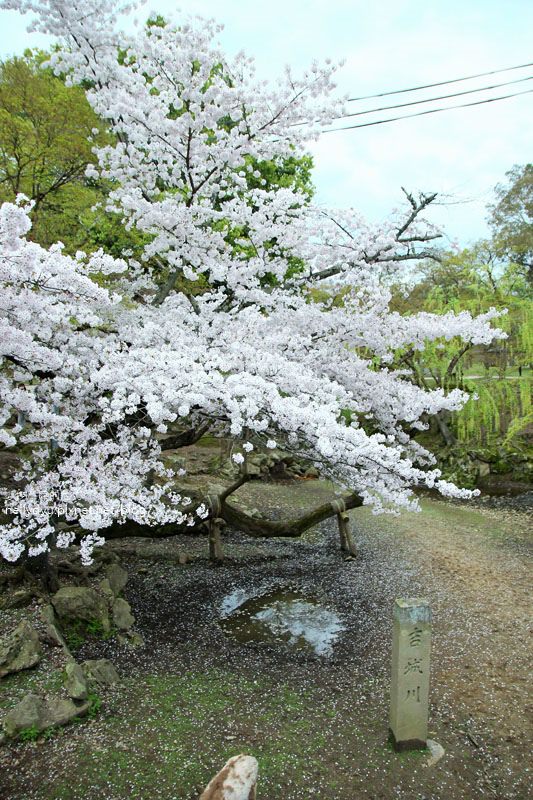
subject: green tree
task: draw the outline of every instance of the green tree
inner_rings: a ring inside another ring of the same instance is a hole
[[[95,160],[92,150],[95,143],[102,144],[107,134],[101,120],[94,113],[87,102],[83,89],[77,86],[69,87],[48,69],[42,66],[47,54],[26,51],[23,57],[16,57],[0,63],[0,201],[13,201],[20,192],[34,201],[32,216],[33,226],[32,237],[45,247],[60,239],[70,252],[86,245],[87,235],[79,220],[103,194],[98,186],[85,178],[86,166]]]
[[[490,207],[489,222],[493,231],[495,245],[502,256],[519,267],[531,286],[533,286],[533,163],[521,166],[516,165],[506,173],[507,184],[497,184],[495,191],[497,202]]]

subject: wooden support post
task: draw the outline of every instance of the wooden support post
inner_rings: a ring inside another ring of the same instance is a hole
[[[341,549],[348,553],[354,557],[358,554],[352,538],[350,522],[350,516],[345,512],[338,515],[338,521],[341,540]]]
[[[224,556],[221,538],[221,527],[227,523],[219,516],[221,512],[222,508],[221,500],[216,494],[207,498],[211,511],[211,515],[208,523],[209,537],[209,560],[216,562],[223,562]]]
[[[211,518],[209,521],[209,557],[211,561],[219,562],[223,561],[224,557],[221,536],[221,527],[226,523],[220,518]]]
[[[350,520],[349,516],[346,512],[345,502],[342,500],[336,500],[331,503],[331,508],[336,514],[338,524],[340,543],[340,549],[345,552],[355,557],[357,553],[355,546],[353,542],[350,527]]]

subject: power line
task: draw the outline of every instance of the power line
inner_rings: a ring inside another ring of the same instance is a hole
[[[467,90],[430,98],[382,107],[378,107],[348,114],[335,118],[342,119],[369,114],[380,111],[384,111],[407,107],[431,102],[439,100],[451,98],[494,89],[509,85],[533,80],[533,76],[515,80],[475,89]]]
[[[533,88],[525,91],[478,101],[440,108],[423,111],[412,114],[402,115],[396,117],[348,126],[329,129],[324,130],[323,133],[330,132],[334,132],[384,124],[404,119],[446,111],[459,108],[464,108],[511,98],[533,92]]]
[[[459,78],[423,85],[391,91],[351,98],[348,99],[348,102],[352,102],[399,94],[431,88],[487,76],[533,66],[533,62],[519,65],[497,70],[495,70]]]

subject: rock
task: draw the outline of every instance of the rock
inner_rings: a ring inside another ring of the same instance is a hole
[[[200,800],[255,800],[258,769],[258,762],[254,757],[241,754],[228,760],[223,768],[210,782],[200,797]]]
[[[22,608],[28,605],[33,598],[33,592],[23,589],[14,590],[11,595],[7,597],[2,606],[7,609],[13,609]]]
[[[125,634],[118,634],[117,638],[119,643],[132,648],[143,647],[145,643],[143,637],[138,633],[133,631],[129,631]]]
[[[69,697],[75,700],[85,700],[88,696],[88,688],[87,681],[82,668],[81,665],[72,660],[66,663],[65,672],[65,676],[64,685]]]
[[[45,637],[47,642],[53,646],[61,647],[67,655],[70,655],[70,651],[57,625],[57,622],[53,608],[49,603],[41,609],[41,616],[45,625]]]
[[[445,754],[445,749],[438,743],[432,740],[428,739],[426,743],[427,747],[430,752],[430,756],[426,763],[426,767],[431,767],[435,765]]]
[[[106,603],[104,598],[91,588],[84,587],[68,586],[60,589],[52,598],[52,604],[58,617],[63,620],[70,621],[82,620],[86,622],[98,621],[101,625],[105,633],[110,631],[110,622]]]
[[[108,578],[104,578],[98,585],[99,591],[111,602],[115,596]]]
[[[144,647],[145,642],[141,634],[137,632],[129,632],[128,639],[129,637],[129,643],[131,647],[135,648],[140,647]]]
[[[54,727],[66,724],[73,719],[83,715],[88,711],[90,704],[86,702],[82,704],[75,704],[72,700],[54,696],[46,698],[44,717],[41,724],[43,729]]]
[[[27,621],[22,621],[11,633],[0,642],[0,678],[8,674],[33,667],[40,661],[42,653],[42,649],[37,632]]]
[[[116,669],[110,660],[107,659],[85,660],[81,665],[84,675],[88,682],[90,687],[94,685],[98,687],[112,685],[119,681],[119,676]]]
[[[44,623],[55,625],[57,622],[54,610],[51,604],[45,604],[41,609],[41,617]]]
[[[251,476],[257,476],[261,475],[262,469],[261,465],[257,463],[251,462],[249,461],[247,465],[247,474]]]
[[[30,728],[38,732],[65,724],[77,717],[82,716],[88,711],[90,703],[75,704],[72,700],[53,696],[46,698],[30,693],[23,698],[17,705],[8,712],[3,721],[3,731],[7,738],[13,738],[17,736],[23,731]]]
[[[131,612],[131,608],[128,602],[121,598],[116,598],[113,605],[113,622],[119,630],[127,630],[133,626],[135,619]]]
[[[29,692],[16,706],[11,709],[5,717],[2,724],[4,732],[8,738],[15,736],[22,730],[29,728],[38,727],[40,721],[44,715],[45,702],[43,698]]]
[[[294,464],[288,470],[290,474],[296,476],[300,476],[305,475],[306,469],[302,465]]]
[[[112,591],[115,596],[118,596],[122,591],[126,585],[128,578],[128,572],[118,564],[114,563],[109,566],[106,571],[106,577],[109,582]]]

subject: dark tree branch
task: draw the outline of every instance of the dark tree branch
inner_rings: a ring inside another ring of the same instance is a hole
[[[211,424],[210,421],[206,421],[197,427],[188,429],[164,438],[159,441],[162,451],[167,451],[177,449],[191,445],[197,442],[202,436],[206,434],[209,429]]]
[[[337,512],[329,501],[310,512],[292,520],[276,521],[252,517],[229,503],[223,502],[221,516],[229,525],[238,529],[253,537],[272,537],[299,538],[306,530],[324,520],[336,515]],[[362,498],[353,494],[343,498],[347,510],[362,506]]]
[[[451,377],[456,366],[459,361],[466,352],[473,347],[473,343],[467,342],[455,355],[451,360],[445,373],[446,377]]]
[[[220,509],[213,515],[222,519],[230,526],[239,530],[252,537],[271,537],[298,538],[308,529],[324,520],[334,516],[338,513],[330,501],[311,511],[292,520],[276,521],[252,517],[234,505],[227,503],[227,498],[249,480],[249,476],[242,474],[236,481],[219,495]],[[155,538],[163,538],[207,530],[207,522],[198,520],[198,524],[194,526],[172,523],[153,526],[140,524],[129,520],[123,524],[117,523],[99,532],[106,539],[112,539],[132,537]],[[357,495],[351,494],[343,497],[346,510],[361,507],[363,500]]]
[[[416,201],[411,193],[407,192],[405,188],[401,187],[411,206],[412,210],[405,223],[401,226],[396,235],[396,239],[398,242],[400,238],[420,213],[436,199],[438,193],[434,193],[427,195],[421,194],[419,201]]]

